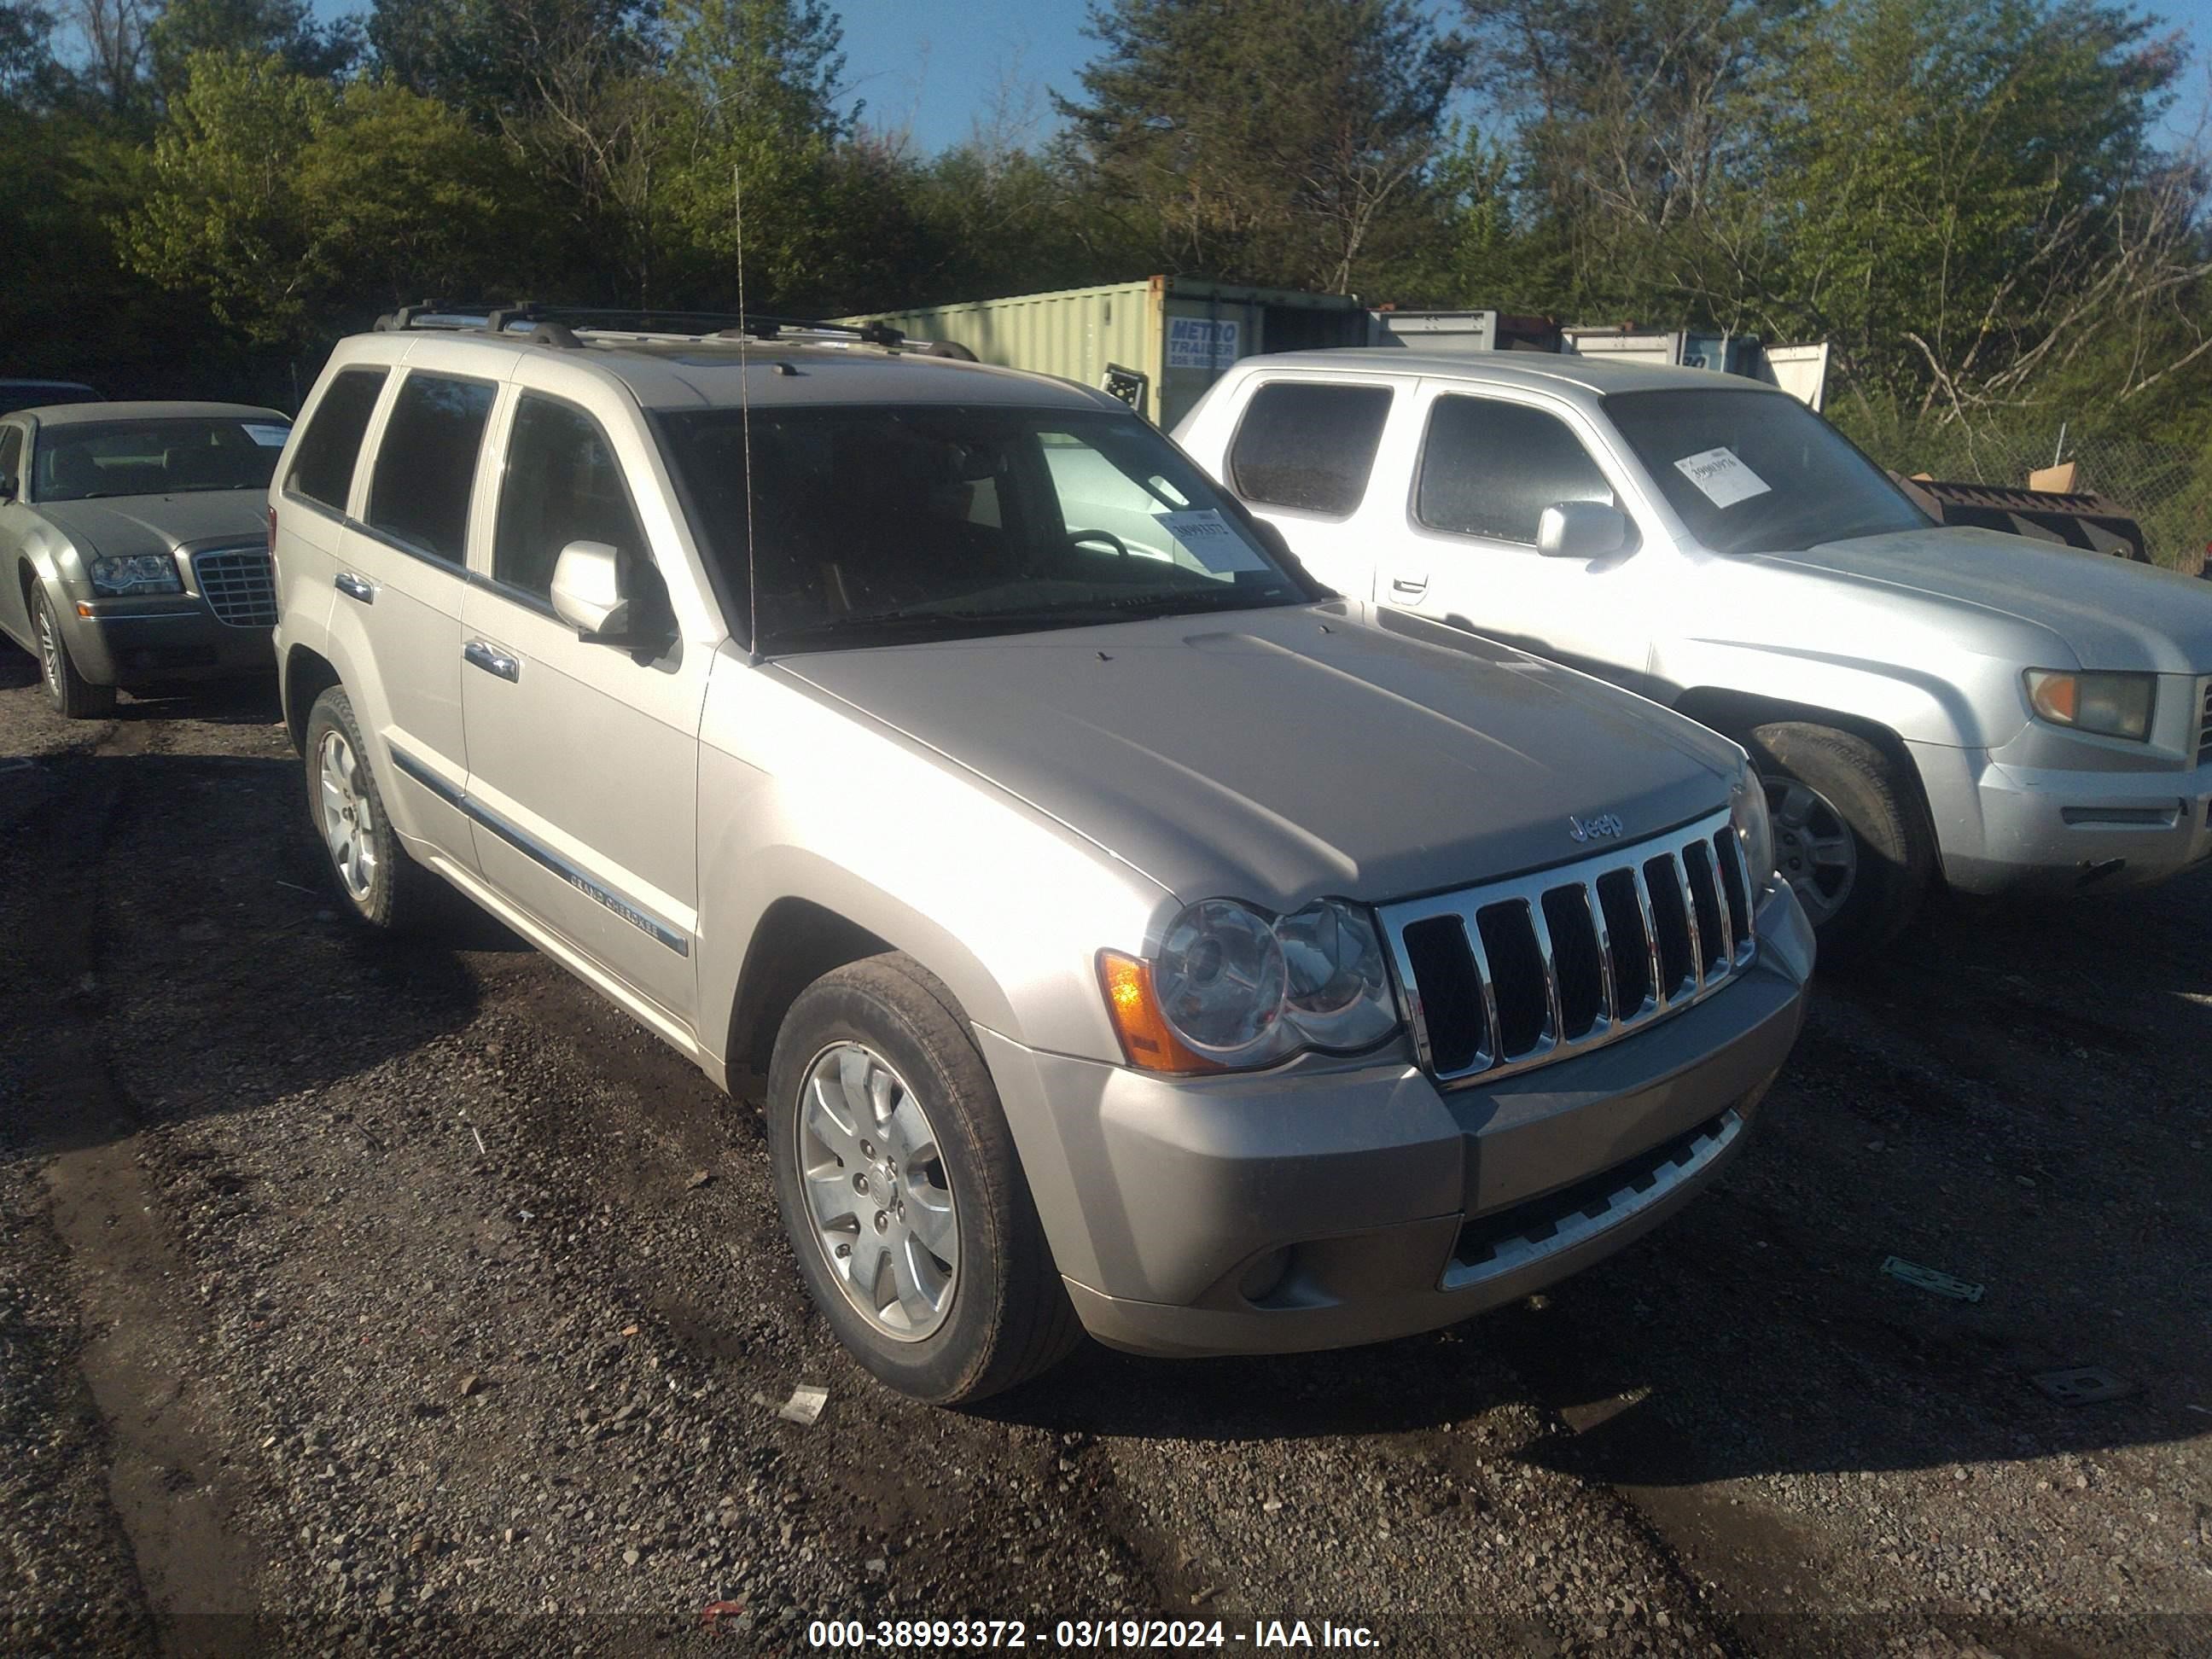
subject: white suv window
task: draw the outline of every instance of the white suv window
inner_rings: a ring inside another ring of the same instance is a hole
[[[366,522],[410,550],[456,566],[464,564],[470,500],[481,443],[497,388],[489,382],[417,373],[404,381],[385,428],[372,479]]]
[[[1394,395],[1389,387],[1308,382],[1282,382],[1264,386],[1251,398],[1227,457],[1231,482],[1238,495],[1249,501],[1344,518],[1357,508],[1364,495]]]
[[[579,540],[611,544],[627,561],[646,557],[646,543],[611,446],[596,420],[577,407],[540,395],[525,392],[516,408],[498,511],[493,554],[493,575],[498,582],[542,600],[549,600],[555,563],[562,547]]]
[[[1549,413],[1524,405],[1463,396],[1439,398],[1431,413],[1416,489],[1416,517],[1427,528],[1534,545],[1543,509],[1566,501],[1614,502],[1613,492],[1602,472],[1566,423]]]

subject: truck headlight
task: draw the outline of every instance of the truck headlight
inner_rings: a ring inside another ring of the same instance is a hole
[[[2051,723],[2088,732],[2140,741],[2149,738],[2155,702],[2156,676],[2148,673],[2028,670],[2024,674],[2027,698],[2036,716]]]
[[[182,586],[173,557],[165,554],[93,558],[88,569],[96,593],[106,594],[182,592]]]
[[[1191,905],[1171,923],[1155,957],[1147,961],[1110,951],[1100,952],[1100,969],[1111,1016],[1128,1062],[1143,1069],[1185,1073],[1249,1068],[1273,1064],[1308,1048],[1348,1054],[1371,1048],[1395,1032],[1400,1023],[1376,920],[1364,907],[1327,898],[1281,918],[1239,901],[1213,898]]]
[[[1747,760],[1741,766],[1731,789],[1729,804],[1732,823],[1739,840],[1747,879],[1753,899],[1770,890],[1776,878],[1777,863],[1769,806],[1763,781]]]

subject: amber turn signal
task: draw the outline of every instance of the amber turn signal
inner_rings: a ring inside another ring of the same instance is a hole
[[[1099,971],[1109,1014],[1126,1058],[1132,1066],[1150,1071],[1182,1073],[1218,1071],[1224,1068],[1194,1052],[1174,1034],[1158,1005],[1148,963],[1110,950],[1099,951]]]

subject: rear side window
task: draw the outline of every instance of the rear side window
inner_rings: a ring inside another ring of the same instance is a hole
[[[1251,398],[1228,458],[1231,481],[1237,494],[1250,501],[1343,517],[1353,511],[1364,495],[1393,396],[1389,387],[1284,382],[1264,386]]]
[[[517,405],[497,517],[493,573],[497,580],[546,600],[561,549],[577,540],[614,545],[624,565],[647,556],[644,538],[611,446],[596,421],[573,405],[526,393]]]
[[[346,507],[354,470],[363,436],[388,372],[381,368],[341,370],[325,391],[299,441],[286,485],[288,490],[343,513]]]
[[[410,549],[457,566],[464,562],[471,495],[481,443],[496,390],[491,383],[414,373],[403,384],[386,426],[372,478],[367,523]]]
[[[1566,501],[1614,502],[1611,486],[1574,433],[1556,416],[1524,405],[1457,396],[1439,398],[1431,413],[1421,458],[1415,510],[1419,522],[1433,529],[1534,545],[1543,509]]]
[[[0,477],[15,481],[19,489],[23,438],[22,428],[10,426],[0,428]]]

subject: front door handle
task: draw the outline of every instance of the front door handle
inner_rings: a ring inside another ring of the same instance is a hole
[[[362,603],[373,605],[375,598],[374,584],[353,572],[341,571],[334,578],[334,585],[339,592]]]
[[[469,664],[510,682],[520,681],[520,663],[516,657],[485,641],[471,641],[464,647],[464,658]]]
[[[1391,585],[1393,594],[1404,598],[1419,599],[1425,593],[1428,584],[1426,576],[1418,578],[1397,577],[1393,579]]]

